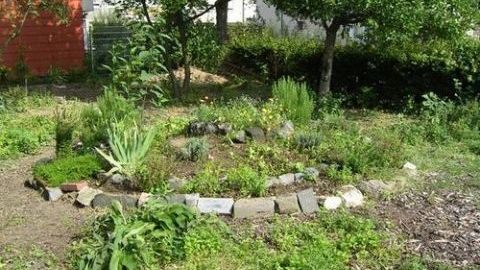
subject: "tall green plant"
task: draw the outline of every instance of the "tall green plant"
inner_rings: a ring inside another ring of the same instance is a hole
[[[297,123],[301,124],[305,124],[311,119],[312,115],[315,105],[313,100],[309,93],[308,86],[304,83],[298,83],[289,78],[282,78],[274,84],[272,90],[273,96],[281,105],[284,109],[289,119]]]
[[[73,135],[75,128],[77,124],[77,119],[74,113],[69,111],[65,108],[61,109],[57,109],[55,114],[56,118],[55,135],[56,145],[56,149],[55,147],[57,157],[63,157],[71,155],[73,152],[72,145],[73,147]]]
[[[108,130],[109,144],[112,153],[108,154],[102,150],[95,148],[97,152],[113,166],[111,172],[116,171],[128,176],[133,176],[138,173],[144,164],[146,156],[149,150],[155,136],[154,128],[146,131],[136,124],[131,127],[125,126],[125,123],[116,123],[112,128]]]

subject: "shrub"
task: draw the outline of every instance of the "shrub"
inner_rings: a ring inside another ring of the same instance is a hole
[[[55,147],[57,157],[62,157],[71,155],[73,153],[72,149],[73,145],[73,135],[77,122],[76,116],[72,112],[68,112],[64,107],[62,110],[56,110],[55,121],[56,119],[55,133],[56,149]]]
[[[236,129],[243,129],[254,126],[259,124],[259,113],[257,107],[258,101],[254,100],[251,98],[244,96],[230,101],[224,106],[218,107],[218,116],[217,120],[220,122],[227,122],[231,124]]]
[[[189,193],[199,193],[206,196],[212,196],[217,194],[221,192],[222,188],[220,180],[220,175],[221,171],[211,163],[208,163],[204,169],[199,173],[189,182],[183,187],[184,192]]]
[[[140,171],[144,164],[145,158],[149,150],[155,136],[154,128],[147,131],[135,124],[131,127],[125,125],[125,123],[116,123],[112,128],[108,130],[110,151],[111,150],[113,154],[107,154],[103,151],[97,148],[95,148],[98,153],[110,163],[113,167],[111,171],[118,171],[127,176],[133,176]]]
[[[94,146],[99,144],[108,140],[108,129],[116,122],[122,122],[126,125],[132,125],[139,120],[140,113],[132,102],[127,100],[121,96],[114,90],[106,89],[103,94],[103,95],[97,98],[97,106],[89,106],[84,109],[81,114],[82,126],[80,137],[85,146]]]
[[[313,131],[309,132],[304,132],[298,133],[294,135],[294,144],[297,148],[301,150],[306,149],[310,149],[310,150],[317,146],[319,146],[322,141],[322,137],[320,133],[318,132]]]
[[[152,192],[158,194],[165,194],[169,192],[169,185],[167,181],[171,174],[174,169],[176,162],[174,158],[165,155],[160,151],[155,150],[150,152],[145,159],[145,166],[141,167],[136,177],[138,186],[142,189],[140,190]]]
[[[298,83],[289,78],[283,78],[276,82],[273,86],[272,92],[273,94],[273,98],[277,100],[281,105],[284,109],[288,119],[289,119],[296,123],[302,124],[306,124],[311,119],[313,111],[315,106],[313,100],[308,93],[309,91],[305,83]]]
[[[267,190],[266,183],[266,176],[258,174],[255,170],[247,166],[243,166],[239,168],[230,169],[227,173],[227,177],[225,183],[226,186],[230,188],[239,192],[241,196],[251,196],[260,197],[265,195]]]
[[[91,177],[100,170],[102,169],[101,163],[96,156],[89,154],[85,155],[75,156],[69,156],[55,160],[49,163],[36,165],[33,169],[34,178],[45,182],[48,186],[55,187],[67,182],[71,182],[86,179]]]
[[[181,150],[182,156],[183,158],[194,162],[200,160],[204,159],[208,157],[209,149],[210,147],[208,143],[205,139],[195,138],[191,138],[193,139],[189,139],[185,145]]]
[[[71,261],[75,269],[156,269],[168,263],[185,257],[184,249],[185,237],[189,227],[196,217],[186,206],[175,204],[162,204],[157,201],[150,201],[143,207],[128,215],[123,212],[121,205],[118,201],[114,201],[112,208],[108,213],[96,219],[90,229],[79,242],[74,245]]]

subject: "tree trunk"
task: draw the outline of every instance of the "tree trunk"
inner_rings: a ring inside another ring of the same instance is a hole
[[[191,72],[191,66],[190,68],[191,63],[190,54],[188,48],[188,30],[189,24],[185,20],[183,16],[182,11],[177,12],[177,22],[179,33],[179,40],[181,47],[182,59],[182,63],[184,70],[184,76],[182,88],[182,94],[187,94],[190,88]]]
[[[337,33],[339,29],[339,25],[333,24],[326,28],[325,27],[326,33],[326,37],[324,45],[324,49],[322,58],[322,62],[320,82],[318,89],[318,94],[321,96],[328,94],[330,92],[331,80],[333,65],[333,59],[336,41]]]
[[[228,4],[229,0],[218,0],[215,6],[216,10],[216,24],[217,32],[219,40],[222,44],[225,44],[228,40]]]

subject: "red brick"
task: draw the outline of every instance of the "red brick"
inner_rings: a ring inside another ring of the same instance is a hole
[[[65,192],[70,192],[79,191],[86,187],[88,187],[88,183],[85,181],[80,181],[82,182],[72,183],[66,183],[61,185],[61,190]]]

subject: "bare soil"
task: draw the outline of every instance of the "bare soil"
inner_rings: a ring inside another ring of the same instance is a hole
[[[63,200],[53,202],[45,201],[38,192],[24,186],[24,182],[30,178],[32,165],[39,159],[51,157],[54,153],[49,150],[37,155],[25,157],[17,161],[6,168],[0,169],[0,255],[8,254],[6,250],[26,250],[36,247],[53,254],[62,260],[66,257],[67,247],[73,237],[78,234],[81,226],[92,212],[89,208],[81,209],[74,206],[68,197]],[[37,266],[33,265],[30,269],[41,269],[42,266]],[[2,258],[7,261],[7,268],[9,258]]]

